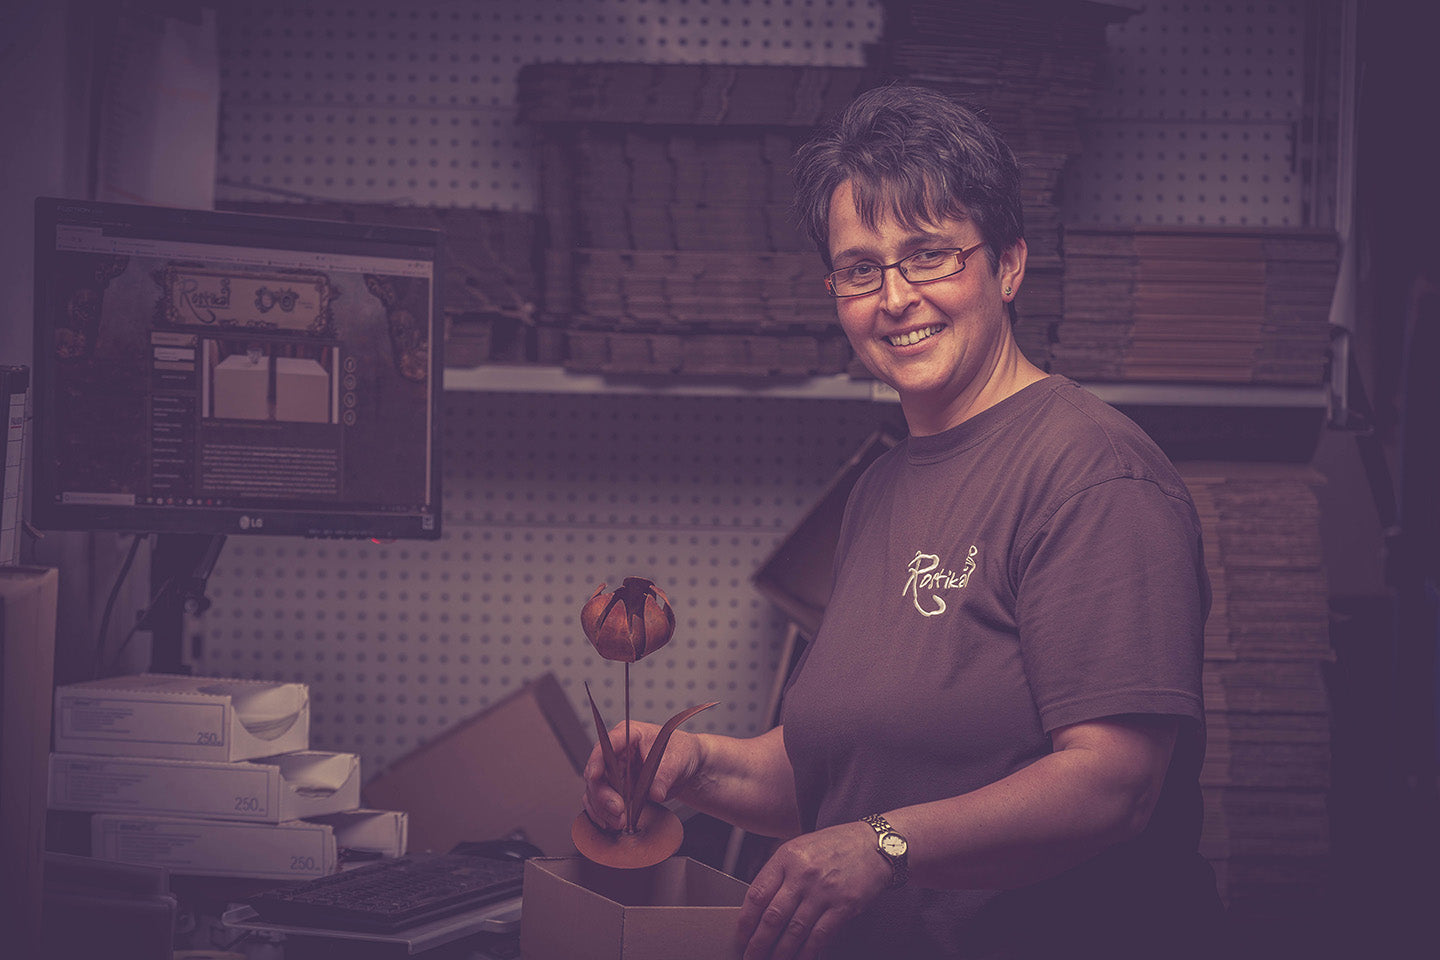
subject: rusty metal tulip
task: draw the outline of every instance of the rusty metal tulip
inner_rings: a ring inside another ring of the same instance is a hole
[[[676,620],[668,598],[654,582],[644,578],[627,577],[613,593],[605,594],[606,584],[601,583],[580,613],[582,628],[588,640],[604,658],[629,663],[638,661],[666,644],[673,636]]]
[[[581,610],[581,625],[587,639],[604,658],[625,663],[625,742],[623,751],[615,751],[608,728],[586,685],[605,768],[606,781],[620,794],[625,809],[622,828],[612,831],[600,828],[583,809],[572,827],[572,837],[580,853],[592,861],[618,868],[648,867],[674,854],[683,838],[683,829],[673,812],[647,798],[671,734],[687,719],[717,703],[700,704],[678,713],[662,726],[646,755],[641,756],[630,735],[630,665],[670,642],[677,622],[667,596],[652,580],[628,576],[614,593],[606,593],[606,584],[601,583]]]

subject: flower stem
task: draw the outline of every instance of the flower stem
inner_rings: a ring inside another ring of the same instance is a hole
[[[635,770],[632,763],[630,720],[630,664],[627,660],[624,665],[625,709],[625,748],[624,773],[626,788],[625,833],[633,833],[636,819],[631,806],[642,801],[633,796],[635,784]]]

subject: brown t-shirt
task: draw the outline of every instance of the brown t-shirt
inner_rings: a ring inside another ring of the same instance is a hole
[[[1089,956],[1087,943],[1116,950],[1155,916],[1215,902],[1213,879],[1195,854],[1200,824],[1198,773],[1203,753],[1202,634],[1209,598],[1198,520],[1186,487],[1164,455],[1135,424],[1066,378],[1050,376],[939,436],[908,438],[874,463],[855,486],[842,523],[832,595],[822,625],[786,690],[782,719],[804,825],[808,830],[974,790],[1024,767],[1052,750],[1048,732],[1076,722],[1130,713],[1182,717],[1182,732],[1161,802],[1145,834],[1053,880],[1018,891],[903,889],[887,893],[855,922],[831,955],[929,957]],[[1044,930],[1054,923],[1065,929],[1053,944]]]

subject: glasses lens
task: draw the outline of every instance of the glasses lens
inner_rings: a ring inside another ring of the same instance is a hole
[[[963,251],[952,249],[924,250],[902,260],[899,265],[906,278],[913,282],[922,282],[939,279],[956,273],[964,268],[964,261],[959,257]]]
[[[861,264],[836,271],[829,275],[831,290],[835,296],[853,296],[873,291],[881,286],[883,271],[875,264]]]

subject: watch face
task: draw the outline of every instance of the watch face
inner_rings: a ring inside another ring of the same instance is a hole
[[[887,855],[896,857],[904,855],[907,850],[907,843],[905,839],[897,834],[887,833],[879,838],[879,844],[881,848]]]

